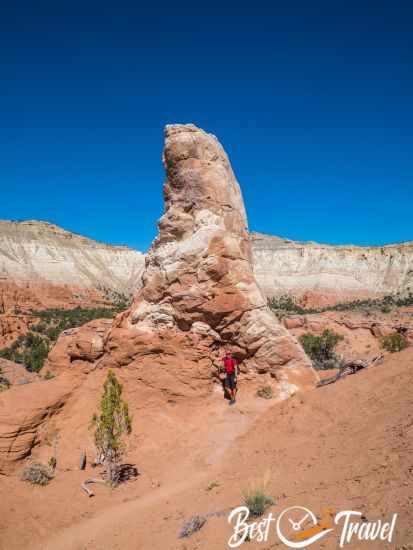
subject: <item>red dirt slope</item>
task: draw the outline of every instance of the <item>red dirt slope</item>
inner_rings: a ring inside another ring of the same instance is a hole
[[[413,540],[413,469],[411,457],[413,442],[413,348],[408,348],[403,352],[387,356],[383,364],[342,380],[338,383],[296,396],[282,403],[261,400],[243,390],[235,407],[228,407],[217,390],[210,397],[165,404],[151,398],[146,409],[143,392],[139,397],[139,389],[129,394],[141,403],[135,414],[135,436],[128,458],[139,467],[141,474],[136,481],[113,491],[98,486],[96,498],[90,500],[80,491],[79,482],[89,475],[76,471],[60,471],[51,485],[45,488],[26,486],[16,478],[1,478],[2,493],[8,496],[0,501],[0,548],[10,550],[18,548],[81,550],[216,550],[225,549],[231,532],[226,516],[228,511],[242,502],[242,490],[254,481],[269,476],[268,491],[278,501],[271,509],[275,516],[290,505],[307,506],[317,514],[326,506],[335,510],[360,510],[369,520],[390,518],[393,513],[399,513],[393,543],[356,541],[345,546],[353,550],[400,549]],[[209,518],[205,526],[189,539],[177,539],[183,521],[195,514],[223,511],[223,516]],[[240,548],[283,548],[272,527],[267,543],[247,543]],[[338,531],[309,548],[338,549]],[[83,422],[81,409],[72,405],[72,422]],[[91,383],[81,389],[85,399],[98,384]],[[220,485],[207,491],[210,481],[215,481]]]

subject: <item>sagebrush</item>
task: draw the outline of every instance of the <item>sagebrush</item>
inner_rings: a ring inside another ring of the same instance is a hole
[[[36,485],[44,486],[48,484],[52,480],[54,476],[51,468],[44,465],[40,463],[32,463],[24,468],[21,476],[21,480],[29,482]]]
[[[382,347],[388,351],[392,353],[401,351],[407,347],[408,345],[407,339],[401,334],[397,332],[392,333],[386,336],[382,339]]]

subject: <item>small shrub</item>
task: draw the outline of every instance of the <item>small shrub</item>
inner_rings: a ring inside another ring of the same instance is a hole
[[[179,538],[185,538],[190,537],[194,533],[200,530],[207,521],[206,517],[197,515],[192,517],[184,523],[179,534]]]
[[[397,332],[393,332],[395,333],[390,334],[382,339],[382,347],[388,351],[393,353],[401,351],[407,347],[408,343],[405,337],[401,334]]]
[[[255,517],[262,516],[267,508],[272,505],[275,504],[275,500],[270,496],[266,492],[264,487],[255,487],[255,488],[248,490],[243,493],[243,498],[245,504],[249,510],[251,515]]]
[[[263,387],[258,389],[256,395],[259,397],[266,399],[272,399],[273,397],[273,390],[271,386],[265,386]]]
[[[53,474],[48,467],[40,463],[32,463],[23,470],[21,479],[30,483],[43,486],[47,485],[53,478]]]
[[[55,376],[54,374],[49,371],[47,371],[44,376],[44,380],[49,380],[54,378]]]
[[[106,469],[106,481],[109,485],[116,486],[119,481],[119,462],[125,450],[124,436],[131,434],[132,428],[132,420],[129,414],[128,404],[123,400],[122,395],[123,388],[117,379],[113,371],[109,370],[104,385],[104,390],[101,398],[99,414],[94,414],[92,418],[91,427],[95,429],[94,438],[97,451]]]
[[[6,390],[10,387],[10,383],[7,377],[6,377],[2,374],[2,370],[0,367],[0,392]]]
[[[310,333],[303,334],[298,338],[306,353],[312,360],[314,368],[318,370],[322,370],[336,368],[340,368],[342,365],[342,360],[335,354],[334,349],[338,343],[344,339],[344,337],[330,330],[326,329],[321,336],[317,336]]]

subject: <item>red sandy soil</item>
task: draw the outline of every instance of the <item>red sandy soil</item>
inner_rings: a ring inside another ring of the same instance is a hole
[[[124,382],[127,399],[133,404],[134,424],[127,459],[138,467],[140,476],[112,491],[103,486],[95,486],[96,497],[90,499],[80,490],[80,482],[97,473],[78,471],[77,464],[87,421],[96,406],[104,373],[96,371],[88,374],[73,400],[67,404],[58,421],[63,441],[59,444],[57,476],[48,487],[35,487],[22,482],[17,475],[0,478],[2,498],[0,502],[0,548],[4,550],[25,549],[41,550],[212,550],[225,549],[232,530],[227,521],[228,511],[242,503],[242,491],[267,477],[267,491],[277,500],[270,510],[276,515],[289,506],[297,505],[309,507],[318,515],[327,506],[335,510],[361,510],[368,520],[389,519],[395,512],[399,513],[393,543],[355,541],[344,547],[357,550],[408,548],[413,539],[413,391],[413,348],[387,356],[382,364],[345,378],[335,384],[297,395],[282,403],[257,398],[254,391],[243,385],[236,406],[231,407],[224,401],[219,387],[208,397],[162,399],[149,388],[134,387],[132,374],[126,369],[116,372]],[[194,515],[224,511],[224,515],[210,518],[201,530],[188,539],[177,539],[183,521]],[[283,548],[272,527],[267,543],[246,542],[241,548]],[[338,549],[338,531],[313,544],[311,548]],[[44,460],[51,452],[46,445],[36,452]],[[210,481],[220,484],[208,491]]]

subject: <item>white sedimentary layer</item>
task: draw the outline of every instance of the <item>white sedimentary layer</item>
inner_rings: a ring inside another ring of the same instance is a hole
[[[291,292],[297,294],[311,290],[345,294],[385,294],[413,290],[413,242],[373,247],[359,247],[350,245],[336,246],[308,242],[302,243],[252,232],[251,237],[255,275],[260,286],[268,296]]]
[[[0,221],[0,281],[52,283],[73,285],[100,289],[104,288],[123,293],[131,293],[137,288],[144,265],[144,254],[126,247],[106,245],[69,232],[49,223],[36,221],[15,222],[9,221]]]
[[[413,290],[413,242],[374,247],[359,247],[350,245],[336,246],[307,242],[303,243],[252,232],[251,239],[255,275],[260,287],[268,297],[285,293],[300,294],[311,291],[348,295],[377,295]],[[27,282],[40,282],[75,285],[91,288],[105,288],[130,294],[138,288],[146,257],[140,252],[126,247],[106,245],[64,230],[52,224],[37,221],[15,222],[0,220],[0,281]],[[191,247],[201,249],[205,247],[209,232],[214,223],[219,229],[221,222],[210,211],[204,210],[198,213],[197,229],[191,238]],[[171,270],[184,252],[187,244],[185,240],[178,244],[165,243],[157,253],[166,259],[164,269]],[[173,255],[169,252],[174,245],[177,249]]]

